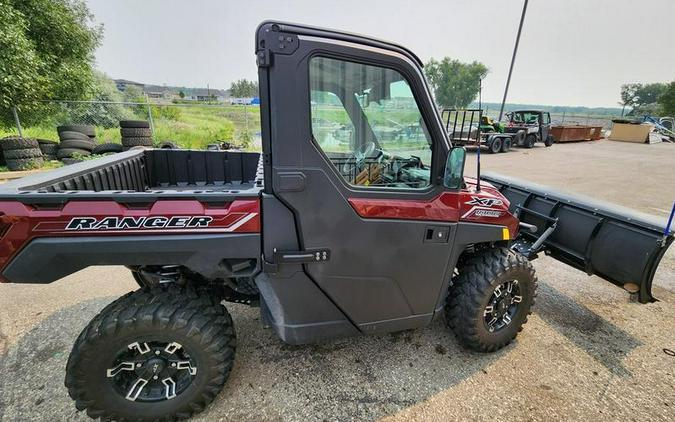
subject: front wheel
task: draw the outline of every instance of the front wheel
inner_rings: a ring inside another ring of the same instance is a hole
[[[233,367],[236,342],[232,319],[217,297],[207,289],[182,288],[173,285],[144,288],[128,294],[109,305],[89,323],[77,339],[68,361],[65,384],[78,410],[85,410],[90,417],[105,420],[133,420],[144,421],[184,419],[203,410],[221,390]]]
[[[470,258],[459,270],[459,274],[453,281],[446,303],[445,311],[448,324],[463,345],[476,351],[491,352],[502,348],[513,340],[526,322],[535,300],[537,281],[533,267],[524,256],[505,248],[493,248],[481,252]]]

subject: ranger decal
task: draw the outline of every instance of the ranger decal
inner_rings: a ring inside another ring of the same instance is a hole
[[[200,228],[208,227],[213,218],[209,216],[177,216],[171,217],[154,216],[150,217],[104,217],[99,219],[94,217],[73,217],[66,226],[66,230],[105,230],[128,229],[159,229]]]

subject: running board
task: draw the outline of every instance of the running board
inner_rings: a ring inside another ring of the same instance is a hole
[[[555,221],[555,226],[539,245],[546,254],[562,262],[585,272],[589,275],[596,275],[637,295],[639,302],[646,303],[657,300],[652,296],[652,280],[661,259],[673,240],[673,232],[666,229],[667,224],[665,220],[612,204],[581,196],[564,193],[552,188],[489,172],[481,177],[492,184],[509,200],[511,212],[518,215],[522,222],[538,227],[534,234],[529,230],[520,230],[519,237],[515,244],[518,250],[532,247],[551,226],[551,221]],[[531,257],[536,257],[536,249]]]

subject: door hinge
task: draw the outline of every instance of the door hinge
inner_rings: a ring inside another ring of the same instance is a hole
[[[273,60],[273,55],[277,54],[288,55],[292,54],[298,49],[299,45],[298,35],[276,31],[272,28],[266,28],[265,37],[259,41],[258,49],[256,53],[256,60],[258,67],[267,67],[272,66]]]

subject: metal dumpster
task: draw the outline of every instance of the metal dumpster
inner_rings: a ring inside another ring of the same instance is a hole
[[[601,138],[602,134],[601,135],[602,126],[572,125],[557,125],[551,127],[551,133],[557,143],[560,142],[567,142],[582,141],[597,140]]]

